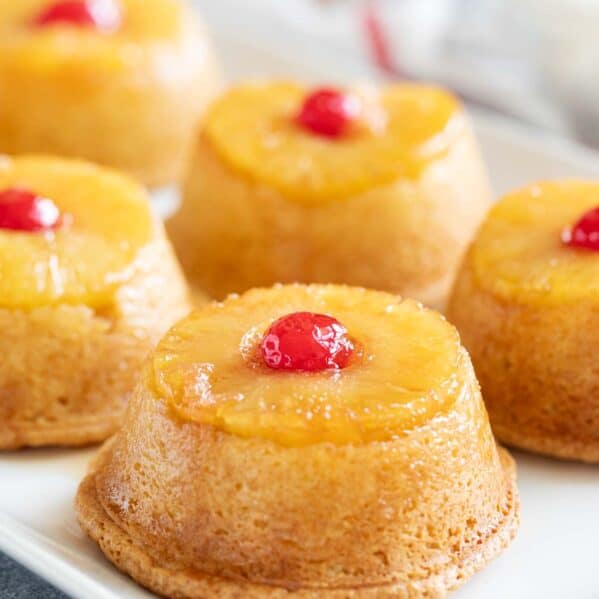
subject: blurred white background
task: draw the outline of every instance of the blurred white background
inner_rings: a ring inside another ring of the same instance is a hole
[[[575,138],[593,146],[599,146],[599,80],[596,76],[599,59],[599,0],[284,0],[195,0],[209,26],[233,36],[246,50],[240,60],[262,64],[252,59],[256,53],[273,52],[283,64],[287,54],[300,52],[309,72],[313,73],[323,53],[339,57],[337,73],[321,75],[341,80],[400,78],[426,79],[447,85],[471,103],[495,110],[557,135]],[[236,65],[228,65],[234,73]]]

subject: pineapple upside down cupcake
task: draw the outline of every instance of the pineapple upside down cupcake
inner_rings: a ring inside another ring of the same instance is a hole
[[[119,568],[160,595],[191,598],[392,598],[442,597],[501,551],[515,534],[519,515],[513,461],[494,441],[471,364],[454,328],[439,315],[417,303],[385,293],[349,287],[295,285],[253,290],[204,307],[173,327],[162,340],[143,371],[123,428],[103,449],[79,489],[76,502],[80,524]]]
[[[179,178],[194,127],[207,100],[219,85],[212,50],[202,27],[189,7],[179,0],[14,0],[0,3],[0,152],[15,154],[35,152],[82,158],[126,171],[151,187],[167,184]]]
[[[167,226],[181,262],[191,281],[217,298],[254,286],[285,282],[347,283],[401,293],[437,306],[442,305],[463,251],[488,207],[490,195],[486,174],[471,130],[462,107],[454,97],[441,89],[409,84],[396,85],[373,91],[319,89],[311,91],[290,83],[246,84],[229,91],[209,109],[198,137],[187,174],[182,208]]]
[[[189,309],[186,286],[160,222],[151,214],[146,193],[139,185],[122,176],[87,163],[36,157],[12,159],[0,157],[0,366],[0,449],[47,445],[79,445],[105,439],[119,426],[140,365],[152,346],[173,322],[186,314]]]
[[[599,463],[599,375],[597,356],[599,341],[599,184],[580,181],[561,181],[535,184],[510,194],[493,208],[472,246],[458,277],[449,308],[449,317],[458,327],[475,366],[494,430],[500,439],[514,446],[563,458]]]

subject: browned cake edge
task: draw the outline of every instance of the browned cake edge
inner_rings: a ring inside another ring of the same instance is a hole
[[[47,446],[80,447],[101,442],[117,431],[121,424],[125,408],[125,403],[121,409],[115,412],[114,407],[104,413],[97,413],[92,416],[83,416],[73,417],[61,422],[49,421],[44,423],[26,422],[8,422],[0,423],[0,450],[12,450],[27,447],[43,447]]]
[[[110,446],[108,441],[91,465],[91,469],[80,485],[75,502],[79,523],[86,534],[97,543],[107,558],[141,585],[163,596],[185,599],[281,599],[293,597],[300,599],[415,599],[419,598],[440,599],[459,586],[503,551],[515,536],[519,525],[520,507],[516,484],[516,469],[514,461],[506,450],[499,448],[500,457],[507,483],[509,507],[499,525],[488,533],[485,540],[471,551],[452,558],[450,566],[442,572],[428,578],[408,583],[392,584],[347,588],[325,589],[306,588],[290,589],[223,578],[160,564],[145,550],[143,546],[119,527],[104,510],[97,496],[96,489],[95,471],[99,463],[109,455]]]
[[[542,431],[526,430],[518,430],[513,427],[506,427],[492,423],[493,430],[499,440],[509,446],[535,453],[565,460],[585,462],[591,464],[599,463],[599,441],[593,442],[566,437],[550,436]]]

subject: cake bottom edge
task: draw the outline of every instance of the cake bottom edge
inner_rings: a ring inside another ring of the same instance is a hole
[[[596,442],[567,437],[553,436],[534,430],[523,431],[508,427],[493,425],[494,434],[505,445],[539,455],[547,457],[570,461],[576,461],[591,464],[599,464],[599,438]]]
[[[124,409],[116,414],[113,409],[110,413],[100,413],[93,416],[73,417],[60,421],[47,421],[42,423],[33,421],[10,421],[0,422],[0,451],[15,450],[27,448],[46,447],[82,447],[103,442],[116,432],[120,426],[124,415]]]
[[[76,507],[79,524],[88,537],[97,544],[108,560],[142,586],[162,596],[186,599],[414,599],[425,597],[429,599],[441,599],[464,583],[474,574],[499,555],[510,543],[516,535],[519,526],[520,506],[516,485],[516,469],[514,461],[506,450],[499,448],[501,461],[508,488],[509,506],[503,518],[482,544],[478,545],[446,569],[427,578],[406,582],[392,582],[383,584],[338,588],[288,588],[247,581],[243,581],[182,569],[175,569],[160,565],[137,541],[126,532],[107,514],[97,496],[95,474],[97,467],[110,450],[110,440],[101,450],[92,463],[89,472],[80,485],[76,497]]]

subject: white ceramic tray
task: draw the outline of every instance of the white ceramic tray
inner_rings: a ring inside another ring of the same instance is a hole
[[[518,538],[505,553],[454,595],[456,599],[599,599],[599,468],[560,462],[517,453],[522,504],[522,525]],[[111,566],[92,543],[85,539],[77,526],[72,505],[77,484],[93,451],[36,450],[16,453],[0,453],[0,549],[38,573],[72,596],[83,599],[115,599],[149,597],[145,592]],[[508,123],[477,115],[476,126],[497,193],[533,179],[566,176],[599,177],[599,157],[573,146],[538,139]],[[284,74],[326,80],[328,74],[351,73],[351,65],[328,53],[327,61],[313,56],[312,64],[299,52],[269,52],[250,43],[219,36],[217,40],[232,75]],[[301,64],[293,60],[293,56],[302,56]]]

